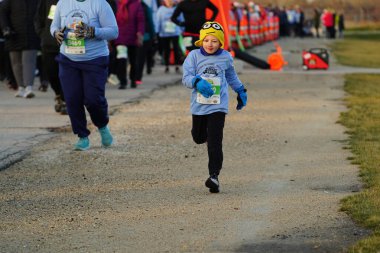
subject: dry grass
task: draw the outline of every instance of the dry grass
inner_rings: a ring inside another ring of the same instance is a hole
[[[340,63],[344,65],[354,66],[359,67],[380,68],[380,54],[379,50],[380,32],[378,33],[354,33],[347,35],[345,39],[340,41],[336,42],[333,47],[334,53]]]
[[[348,213],[353,217],[355,221],[373,231],[373,235],[360,241],[352,248],[350,252],[379,252],[380,246],[380,145],[380,75],[365,75],[354,74],[346,76],[345,89],[349,95],[346,100],[349,111],[341,114],[341,123],[349,129],[350,137],[350,147],[354,156],[352,163],[360,165],[360,175],[366,188],[358,194],[345,198],[342,202],[342,210]]]
[[[349,21],[345,23],[348,29],[348,31],[371,31],[380,30],[380,22],[359,22]]]

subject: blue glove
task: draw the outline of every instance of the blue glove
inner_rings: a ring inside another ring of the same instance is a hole
[[[201,93],[201,95],[207,98],[211,97],[214,93],[214,92],[210,83],[198,76],[196,76],[193,80],[193,84],[196,89]]]
[[[245,105],[246,107],[247,99],[247,92],[246,94],[247,90],[243,87],[245,86],[241,86],[241,87],[236,90],[236,91],[238,95],[237,94],[237,99],[238,103],[236,108],[237,110],[241,110]]]

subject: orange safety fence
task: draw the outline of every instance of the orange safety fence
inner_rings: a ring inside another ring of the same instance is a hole
[[[230,12],[231,4],[230,0],[211,0],[211,1],[214,5],[218,7],[219,12],[215,20],[221,24],[223,26],[225,34],[225,42],[224,49],[229,50],[231,46],[230,42],[233,36],[231,35],[230,26],[229,27],[230,21]],[[206,14],[207,19],[210,19],[211,15],[211,11],[207,9]],[[235,34],[236,32],[238,30],[235,30]]]
[[[261,7],[259,11],[261,18],[250,12],[249,19],[248,17],[246,8],[242,9],[243,13],[240,22],[236,16],[236,12],[231,9],[231,5],[232,1],[228,0],[209,0],[218,7],[219,12],[216,18],[216,21],[222,24],[225,32],[225,49],[229,50],[232,48],[239,48],[237,37],[239,36],[245,48],[263,44],[263,43],[276,40],[279,38],[279,18]],[[209,20],[211,16],[211,11],[207,9],[206,16]],[[243,8],[242,6],[237,8]]]
[[[239,34],[242,41],[244,47],[247,48],[251,47],[252,45],[251,41],[249,37],[249,30],[248,32],[249,22],[247,16],[247,11],[245,10],[242,11],[242,16],[240,22],[240,29]]]

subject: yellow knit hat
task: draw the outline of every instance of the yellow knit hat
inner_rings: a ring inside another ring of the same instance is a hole
[[[195,42],[195,46],[200,47],[202,46],[202,43],[204,39],[207,35],[212,35],[214,36],[219,40],[221,44],[221,48],[225,47],[224,46],[224,31],[222,26],[217,22],[211,21],[207,21],[209,22],[204,23],[200,31],[200,39]]]

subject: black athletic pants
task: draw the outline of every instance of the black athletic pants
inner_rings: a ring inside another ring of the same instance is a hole
[[[173,48],[174,58],[174,65],[180,65],[181,55],[180,55],[179,40],[179,36],[174,36],[172,37],[162,37],[161,39],[163,51],[164,61],[166,67],[170,66],[170,62],[171,44]]]
[[[55,59],[59,52],[52,52],[42,51],[42,62],[44,70],[44,71],[51,86],[56,96],[60,96],[63,101],[65,101],[64,96],[62,89],[61,83],[59,77],[59,65],[57,61]]]
[[[225,113],[221,112],[216,112],[211,114],[205,115],[192,115],[192,129],[191,131],[194,142],[198,144],[202,144],[207,142],[208,153],[209,159],[208,167],[210,176],[214,174],[219,175],[220,170],[222,169],[223,159],[222,143],[223,139],[223,131],[225,120]]]

